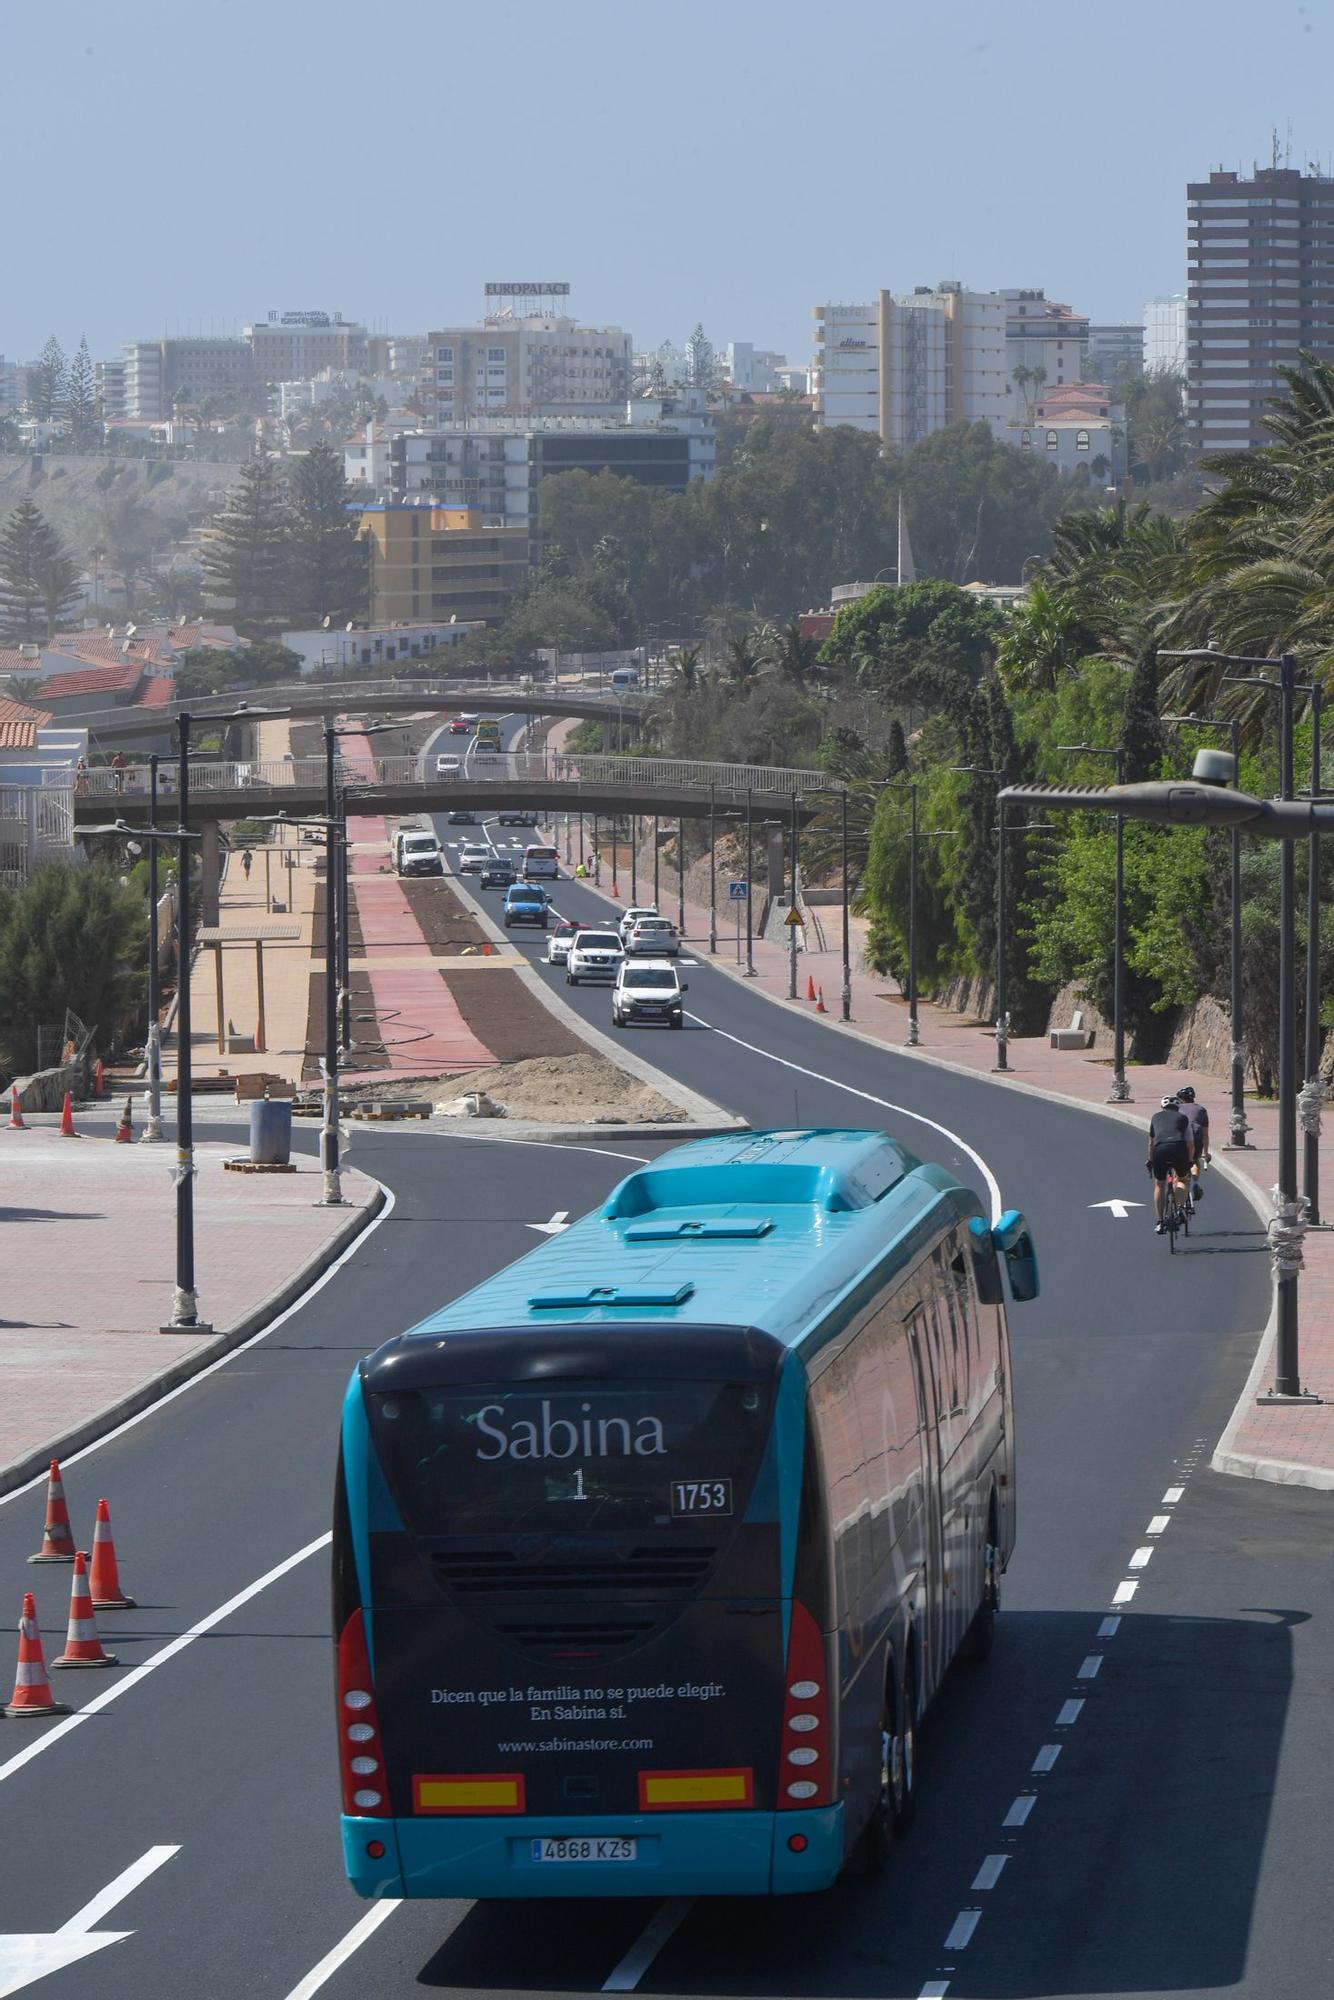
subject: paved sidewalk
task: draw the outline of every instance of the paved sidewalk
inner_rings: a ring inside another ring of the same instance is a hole
[[[215,1325],[214,1335],[161,1334],[173,1299],[175,1244],[174,1145],[117,1145],[107,1137],[60,1138],[49,1124],[17,1133],[0,1127],[0,1185],[7,1257],[3,1315],[0,1319],[0,1491],[8,1491],[57,1456],[86,1443],[258,1330],[313,1279],[369,1221],[384,1199],[378,1184],[354,1170],[343,1170],[344,1208],[320,1207],[321,1178],[315,1161],[299,1154],[294,1175],[248,1175],[225,1172],[222,1161],[246,1150],[243,1144],[198,1146],[195,1192],[196,1270],[201,1314]]]
[[[905,1062],[940,1061],[986,1076],[1000,1088],[1033,1090],[1122,1118],[1141,1134],[1164,1093],[1190,1081],[1212,1112],[1215,1171],[1235,1177],[1267,1222],[1277,1171],[1277,1111],[1273,1104],[1247,1098],[1248,1150],[1226,1153],[1228,1085],[1217,1076],[1152,1065],[1128,1067],[1133,1104],[1111,1108],[1106,1102],[1111,1079],[1110,1048],[1097,1047],[1086,1055],[1051,1050],[1046,1036],[1010,1039],[1008,1077],[996,1075],[994,1028],[924,1002],[919,1005],[921,1044],[915,1051],[906,1047],[907,1007],[893,980],[862,970],[866,925],[851,921],[852,1001],[851,1027],[841,1023],[841,908],[830,906],[819,911],[828,948],[798,954],[798,1001],[788,1000],[788,952],[783,942],[755,941],[755,977],[746,982],[783,1005],[814,1013],[814,1003],[805,999],[808,977],[823,990],[829,1028],[879,1042]],[[1302,1386],[1324,1400],[1314,1405],[1260,1405],[1256,1394],[1273,1384],[1273,1317],[1260,1343],[1252,1373],[1213,1456],[1216,1470],[1334,1491],[1334,1228],[1321,1228],[1305,1235],[1305,1270],[1299,1283]],[[718,954],[708,953],[709,912],[686,896],[686,948],[735,977],[745,978],[744,966],[737,967],[733,914],[722,901],[718,908]],[[1334,1218],[1334,1110],[1326,1117],[1320,1156],[1325,1213]],[[674,921],[677,911],[677,876],[663,861],[660,871],[661,907]],[[600,886],[609,903],[609,868],[603,863]],[[1135,1171],[1140,1153],[1132,1151],[1127,1171]],[[620,908],[628,898],[628,881],[622,884]]]

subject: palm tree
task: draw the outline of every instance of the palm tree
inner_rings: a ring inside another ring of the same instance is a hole
[[[1047,584],[1034,580],[1025,602],[1015,607],[997,653],[997,670],[1009,693],[1017,689],[1051,691],[1074,670],[1080,659],[1094,649],[1094,639],[1083,623],[1073,595],[1058,596]]]
[[[750,686],[763,666],[769,664],[769,657],[759,636],[753,632],[730,638],[727,643],[726,660],[728,674],[740,690]]]
[[[693,696],[697,688],[702,647],[696,644],[679,647],[674,662],[674,671],[677,689],[687,697]]]
[[[815,640],[802,632],[800,619],[794,616],[784,625],[776,636],[776,651],[772,657],[781,675],[798,688],[805,687],[815,673],[817,647]]]

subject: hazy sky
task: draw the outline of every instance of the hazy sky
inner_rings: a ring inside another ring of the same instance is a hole
[[[96,357],[164,331],[231,331],[272,309],[327,309],[403,332],[481,316],[486,279],[567,279],[578,318],[627,326],[641,346],[683,336],[698,318],[717,344],[741,338],[807,358],[813,304],[956,277],[977,288],[1034,284],[1100,319],[1138,318],[1145,297],[1185,288],[1185,181],[1271,157],[1273,127],[1297,166],[1334,150],[1334,11],[1327,0],[1074,0],[913,0],[670,0],[482,0],[378,9],[346,0],[131,0],[38,7],[12,0],[0,7],[6,86],[0,142],[6,217],[0,268],[0,354],[26,360],[53,329],[69,350],[85,330]]]

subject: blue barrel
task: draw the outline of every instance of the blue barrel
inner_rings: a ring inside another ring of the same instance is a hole
[[[250,1159],[252,1163],[287,1165],[290,1160],[292,1129],[292,1103],[290,1099],[262,1099],[253,1101],[250,1108]]]

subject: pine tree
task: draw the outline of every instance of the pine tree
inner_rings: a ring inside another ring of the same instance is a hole
[[[40,420],[53,421],[63,407],[67,376],[66,356],[53,333],[44,347],[37,363],[27,371],[27,398],[33,416]]]
[[[0,533],[0,632],[7,640],[20,644],[54,636],[56,624],[78,594],[79,572],[60,537],[31,500],[24,500],[16,507]]]
[[[1165,745],[1158,703],[1159,670],[1155,649],[1150,645],[1141,652],[1132,670],[1122,719],[1121,742],[1124,781],[1128,783],[1150,780],[1157,776]]]
[[[71,444],[77,453],[95,442],[97,430],[94,368],[85,334],[67,371],[65,383],[65,406]]]
[[[203,556],[206,599],[211,608],[229,611],[238,627],[260,631],[279,622],[287,607],[289,558],[287,497],[272,459],[260,456],[241,468],[239,481],[228,506],[207,531]]]
[[[290,484],[289,554],[289,608],[298,625],[314,625],[326,618],[339,625],[368,612],[370,593],[370,565],[344,473],[341,454],[325,443],[318,443],[294,464]]]
[[[902,723],[898,717],[891,718],[886,755],[886,776],[892,779],[906,772],[909,764],[909,760],[905,734]]]

